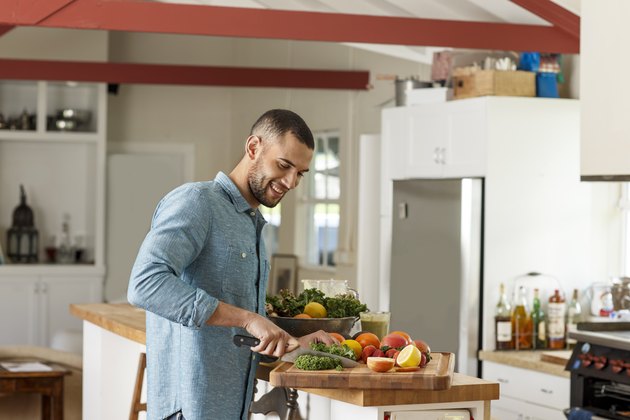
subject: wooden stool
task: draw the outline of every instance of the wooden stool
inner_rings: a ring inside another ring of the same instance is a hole
[[[64,380],[64,376],[72,373],[60,366],[52,364],[46,364],[53,369],[49,371],[25,372],[14,372],[7,370],[0,366],[0,393],[38,393],[42,395],[41,415],[43,420],[63,420]],[[2,360],[5,362],[26,362],[23,360]],[[41,364],[46,362],[39,361]],[[32,359],[27,362],[33,362]]]
[[[140,403],[143,382],[146,365],[146,353],[140,353],[137,371],[136,379],[129,418],[129,420],[138,420],[139,414],[142,411],[147,411],[147,403]]]

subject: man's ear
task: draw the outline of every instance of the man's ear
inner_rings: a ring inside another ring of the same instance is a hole
[[[249,159],[254,160],[257,154],[262,150],[262,146],[261,139],[257,136],[250,135],[247,139],[245,147],[246,148],[245,152]]]

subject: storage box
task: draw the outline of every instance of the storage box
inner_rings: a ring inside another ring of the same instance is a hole
[[[497,96],[515,96],[536,97],[536,90],[535,73],[524,71],[508,71],[486,70],[480,70],[467,75],[453,75],[453,90],[455,99],[492,95]]]

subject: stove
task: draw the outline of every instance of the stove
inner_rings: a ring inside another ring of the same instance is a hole
[[[585,409],[600,417],[608,419],[630,419],[630,331],[593,331],[579,330],[569,333],[569,337],[576,339],[577,343],[567,364],[566,368],[571,374],[571,388],[570,399],[571,407],[577,407]]]

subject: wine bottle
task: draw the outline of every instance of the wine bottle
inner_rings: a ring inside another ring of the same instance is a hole
[[[533,327],[533,345],[534,349],[544,349],[547,347],[546,332],[546,324],[545,315],[541,307],[541,304],[539,296],[539,289],[535,288],[534,291],[534,295],[532,311],[532,315],[531,315]]]
[[[565,337],[565,320],[566,306],[564,297],[560,294],[557,288],[549,299],[548,308],[548,347],[551,349],[564,349],[566,344]]]
[[[512,328],[514,339],[514,348],[517,350],[532,349],[532,320],[527,308],[527,293],[524,286],[520,286],[516,303],[512,315]]]
[[[568,348],[573,348],[577,342],[574,338],[568,338],[569,332],[577,331],[577,323],[582,321],[582,312],[581,305],[579,301],[578,290],[574,288],[572,299],[569,304],[567,310],[566,332],[567,334],[566,342]]]
[[[495,315],[495,350],[510,350],[514,349],[512,332],[511,313],[511,307],[506,297],[504,284],[500,283],[500,293],[499,300],[496,306]]]

